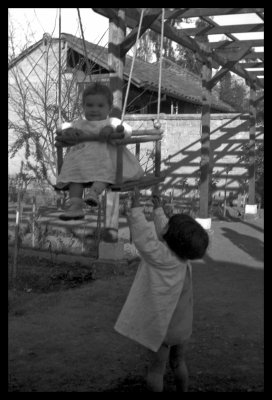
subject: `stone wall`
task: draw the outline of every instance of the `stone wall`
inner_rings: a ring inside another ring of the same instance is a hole
[[[161,169],[166,175],[166,179],[162,185],[161,189],[167,193],[174,191],[175,195],[183,194],[190,196],[197,194],[197,186],[198,172],[200,163],[201,135],[201,114],[186,114],[172,115],[162,114],[160,120],[164,134],[161,143]],[[227,177],[227,192],[236,192],[240,191],[247,177],[247,170],[244,164],[239,161],[242,151],[242,145],[249,141],[249,116],[238,114],[211,114],[211,123],[210,127],[212,156],[213,160],[213,173],[216,180],[216,194],[222,197]],[[156,118],[156,115],[135,115],[126,115],[125,120],[135,129],[153,129],[153,122]],[[151,172],[153,165],[152,159],[148,157],[154,147],[153,143],[141,144],[141,162],[144,167],[147,167],[147,172]],[[263,134],[257,127],[256,132],[256,142],[263,140]],[[135,146],[130,145],[130,149],[134,152]],[[227,175],[226,170],[227,166],[231,168]],[[184,190],[182,193],[182,186]]]

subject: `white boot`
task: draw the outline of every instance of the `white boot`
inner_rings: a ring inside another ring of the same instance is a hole
[[[86,204],[90,205],[91,206],[97,206],[99,203],[99,196],[109,184],[102,182],[94,182],[91,187],[88,191],[87,193],[87,197],[85,200]]]
[[[83,201],[81,198],[77,198],[75,197],[70,199],[70,203],[68,209],[62,214],[58,217],[62,220],[74,220],[83,219],[85,215],[82,208],[83,206]]]

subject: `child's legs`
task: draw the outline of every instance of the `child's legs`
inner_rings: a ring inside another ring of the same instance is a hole
[[[69,195],[70,199],[73,198],[81,198],[82,200],[83,192],[83,185],[84,184],[78,183],[73,182],[69,184]]]
[[[66,211],[62,214],[58,215],[60,219],[65,221],[75,219],[84,219],[83,202],[82,198],[83,192],[83,185],[79,183],[70,183],[69,186],[69,206]]]
[[[188,371],[187,366],[185,360],[186,345],[185,343],[180,345],[171,346],[170,353],[170,366],[174,374],[177,392],[188,392],[188,382],[189,380],[188,375]]]
[[[91,187],[91,191],[95,191],[99,196],[103,191],[108,185],[108,184],[104,182],[100,182],[97,181],[93,182],[93,183]]]
[[[86,198],[85,201],[88,205],[93,206],[97,206],[99,202],[99,196],[108,185],[108,183],[103,182],[95,181],[87,192]]]
[[[149,391],[156,392],[163,392],[163,379],[170,348],[166,345],[163,344],[159,349],[158,352],[150,352],[150,361],[146,380]]]

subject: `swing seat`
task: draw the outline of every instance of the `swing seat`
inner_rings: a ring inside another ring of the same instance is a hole
[[[151,187],[158,184],[163,181],[164,181],[165,177],[166,176],[162,175],[158,177],[156,177],[152,175],[147,175],[142,178],[138,180],[124,182],[119,184],[117,183],[110,185],[110,187],[112,191],[125,192],[133,190],[136,187],[140,189]]]

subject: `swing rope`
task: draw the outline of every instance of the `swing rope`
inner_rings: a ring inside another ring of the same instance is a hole
[[[160,128],[160,114],[161,92],[162,70],[163,47],[164,32],[164,28],[165,10],[166,9],[162,8],[161,29],[160,53],[159,68],[159,72],[158,93],[157,116],[157,123],[155,127],[158,129]],[[137,52],[137,47],[139,39],[141,27],[142,25],[143,16],[145,9],[142,9],[141,12],[136,41],[134,47],[134,52],[130,70],[129,78],[125,96],[121,119],[121,126],[123,123],[127,105],[128,95],[129,93],[132,76],[135,61]]]
[[[158,191],[158,183],[164,179],[164,177],[161,177],[160,170],[160,144],[159,140],[161,139],[161,135],[153,135],[151,139],[156,140],[155,151],[155,164],[154,168],[155,176],[150,177],[146,176],[139,181],[123,183],[120,183],[120,170],[117,169],[116,179],[117,183],[112,186],[112,190],[117,191],[128,191],[141,187],[143,188],[146,187],[154,186],[154,193]],[[158,98],[157,119],[156,123],[153,124],[157,131],[161,128],[159,120],[160,114],[161,89],[162,67],[163,46],[164,30],[164,13],[165,9],[162,7],[161,33],[160,50],[159,79],[158,86]],[[136,58],[137,46],[139,39],[143,16],[144,9],[142,9],[140,19],[137,35],[136,41],[134,47],[134,53],[132,62],[130,70],[129,78],[124,104],[122,112],[121,124],[123,123],[131,80],[134,64]],[[141,138],[139,137],[137,141],[139,143],[145,141],[145,138]],[[137,139],[128,139],[128,143],[132,143]],[[122,139],[122,144],[126,144],[126,139]],[[118,157],[121,156],[117,154],[117,166],[118,164]],[[151,137],[147,138],[147,141],[150,141]],[[121,175],[121,182],[122,180],[122,173]]]
[[[162,66],[163,52],[163,48],[164,30],[164,22],[165,10],[166,9],[162,8],[161,28],[161,33],[160,52],[159,73],[159,77],[158,94],[157,115],[157,121],[160,126],[160,114],[161,96],[161,90],[162,72]]]
[[[84,35],[82,24],[80,12],[79,8],[77,8],[77,10],[79,21],[80,26],[81,34],[82,37],[84,50],[85,56],[87,67],[87,73],[89,76],[91,82],[91,69],[87,53],[86,45]]]
[[[130,87],[132,76],[133,70],[137,52],[137,46],[140,34],[141,27],[143,18],[143,16],[145,9],[142,9],[141,12],[139,25],[137,34],[136,41],[134,46],[134,50],[133,59],[131,65],[128,83],[127,87],[126,92],[122,113],[120,126],[121,125],[123,124],[123,122],[126,110],[127,103]]]
[[[148,138],[140,137],[128,139],[122,139],[122,144],[137,143],[156,140],[156,142],[161,139],[161,132],[157,131],[160,129],[159,117],[160,111],[162,67],[163,44],[164,28],[164,8],[162,8],[161,33],[159,74],[158,91],[157,124],[153,126],[156,128],[155,131],[148,131]],[[134,52],[130,70],[128,83],[122,112],[120,125],[124,124],[123,123],[126,109],[131,82],[133,70],[135,62],[137,50],[143,18],[144,12],[147,9],[142,9],[141,12],[137,34],[136,41],[134,47]],[[157,183],[165,178],[160,177],[160,169],[158,165],[160,161],[160,155],[155,162],[155,177],[145,177],[141,183],[140,187],[149,187],[150,185],[154,185],[154,179]],[[59,9],[59,122],[61,125],[61,9]],[[87,74],[91,77],[91,70],[87,53],[86,45],[83,31],[80,13],[79,9],[77,8],[85,56],[87,67]],[[57,150],[58,164],[58,174],[63,162],[63,156],[62,149],[60,146]],[[122,190],[123,183],[112,185],[112,190],[118,191]],[[123,187],[124,191],[132,190],[136,183],[130,182],[127,188]],[[145,128],[142,132],[138,130],[136,132],[138,136],[146,134]],[[133,188],[129,186],[133,184]]]

